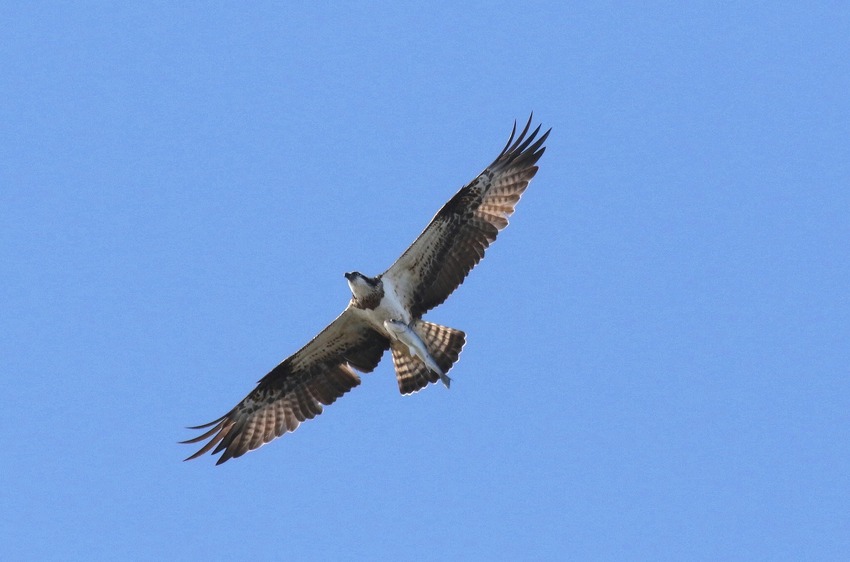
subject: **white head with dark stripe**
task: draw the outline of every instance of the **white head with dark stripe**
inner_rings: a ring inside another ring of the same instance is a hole
[[[380,276],[372,278],[355,271],[355,272],[344,273],[356,304],[359,308],[368,308],[372,309],[379,305],[384,293],[382,280]]]

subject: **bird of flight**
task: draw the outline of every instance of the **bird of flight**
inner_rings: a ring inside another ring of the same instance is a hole
[[[530,118],[516,140],[516,123],[506,145],[494,162],[446,203],[416,240],[387,271],[375,277],[368,277],[356,271],[344,274],[353,295],[345,310],[309,343],[281,363],[259,381],[255,389],[225,415],[207,424],[190,428],[195,430],[206,429],[205,433],[182,443],[208,442],[186,460],[197,458],[211,450],[213,455],[221,453],[216,465],[241,456],[298,427],[300,423],[321,413],[324,405],[329,405],[361,382],[355,371],[369,373],[376,367],[385,351],[390,349],[401,394],[411,394],[440,379],[447,388],[451,382],[447,374],[458,358],[466,339],[462,331],[428,322],[422,319],[424,313],[444,302],[483,257],[485,250],[507,225],[518,201],[539,168],[535,165],[545,150],[543,145],[551,129],[538,138],[540,126],[528,135],[531,124]]]

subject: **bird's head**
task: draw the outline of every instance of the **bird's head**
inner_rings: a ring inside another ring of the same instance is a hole
[[[374,292],[380,283],[380,278],[371,278],[364,275],[359,272],[350,272],[344,274],[347,281],[353,296],[357,299],[360,299]]]

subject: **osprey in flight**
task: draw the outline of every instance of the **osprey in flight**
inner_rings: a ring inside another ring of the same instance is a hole
[[[261,379],[256,388],[223,417],[192,429],[207,429],[204,433],[183,443],[208,442],[187,460],[194,459],[212,450],[212,454],[222,453],[217,464],[242,455],[298,427],[300,423],[321,413],[324,405],[329,405],[361,382],[355,370],[367,373],[375,369],[386,349],[390,349],[401,394],[411,394],[440,379],[448,387],[450,383],[447,373],[458,358],[465,341],[465,334],[461,331],[422,320],[423,314],[444,302],[482,258],[487,248],[507,225],[518,201],[539,168],[535,165],[545,150],[543,145],[551,129],[538,138],[540,126],[528,135],[532,117],[515,140],[516,123],[505,147],[493,163],[448,201],[404,254],[383,274],[371,278],[356,271],[344,274],[353,296],[345,310],[317,336]]]

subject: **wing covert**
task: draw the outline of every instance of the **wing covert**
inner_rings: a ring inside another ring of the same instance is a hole
[[[539,168],[535,165],[546,149],[542,146],[552,129],[548,130],[539,137],[540,125],[530,135],[531,116],[524,128],[515,141],[516,124],[506,145],[495,161],[470,183],[459,190],[440,210],[421,234],[405,252],[383,275],[395,279],[397,287],[411,287],[410,292],[404,296],[415,318],[442,303],[460,285],[471,270],[484,256],[485,251],[496,238],[499,231],[506,227],[518,201]]]
[[[229,412],[210,423],[188,429],[208,429],[204,434],[183,442],[189,444],[207,441],[201,449],[185,460],[191,460],[211,451],[213,455],[222,453],[216,464],[241,456],[286,433],[293,431],[304,421],[322,413],[324,407],[361,383],[354,369],[368,373],[376,367],[389,344],[388,340],[358,320],[348,307],[339,317],[299,351],[281,363],[259,381],[257,387]]]

